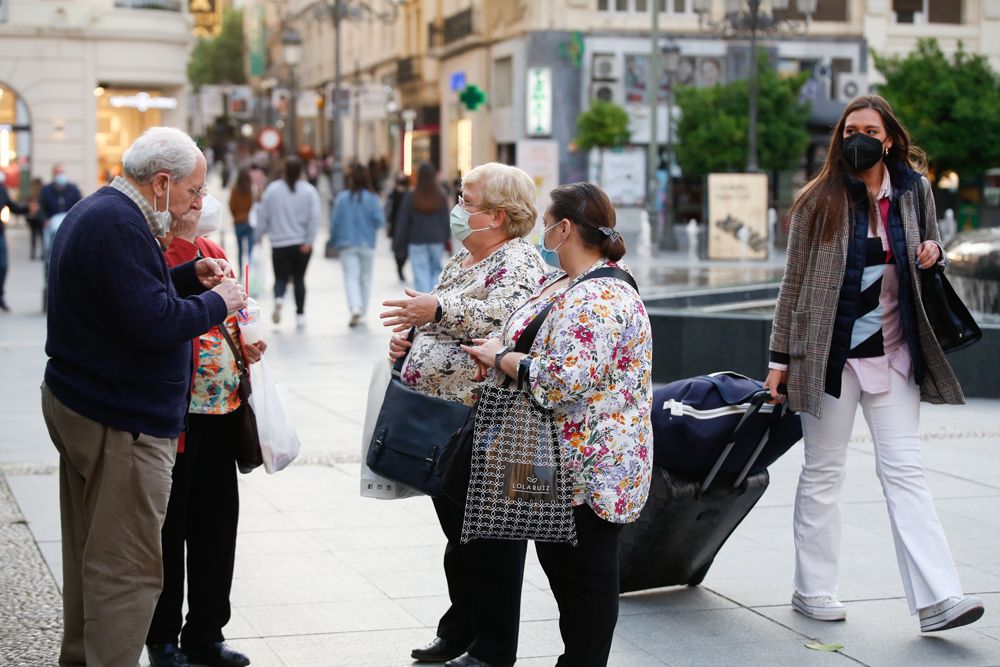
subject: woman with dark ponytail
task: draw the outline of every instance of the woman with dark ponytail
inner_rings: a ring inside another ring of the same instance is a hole
[[[636,520],[646,500],[652,471],[651,382],[652,339],[649,319],[626,268],[618,263],[627,251],[616,225],[615,211],[605,192],[588,182],[559,186],[550,193],[551,203],[544,215],[541,248],[548,261],[561,269],[545,276],[534,296],[509,317],[500,337],[475,341],[475,347],[463,347],[477,363],[477,376],[482,380],[489,370],[515,379],[526,376],[529,393],[541,407],[552,410],[561,437],[562,459],[571,476],[578,544],[535,542],[536,551],[560,608],[560,628],[565,648],[556,665],[579,667],[602,666],[607,664],[618,613],[618,534],[622,525]],[[553,304],[527,355],[510,351],[528,323],[548,305]],[[478,665],[482,663],[453,661],[456,666]]]

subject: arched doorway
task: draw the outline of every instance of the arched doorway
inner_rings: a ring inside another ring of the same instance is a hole
[[[23,200],[29,184],[31,169],[31,127],[29,111],[24,99],[8,86],[0,81],[0,170],[4,173],[7,188],[13,196]]]

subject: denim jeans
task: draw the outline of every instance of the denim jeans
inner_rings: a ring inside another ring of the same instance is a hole
[[[347,246],[339,248],[339,254],[343,269],[345,286],[350,313],[354,315],[364,315],[367,309],[371,289],[374,249],[367,246]]]
[[[252,258],[254,230],[245,222],[234,224],[237,241],[238,255],[238,269],[237,273],[242,274],[245,265],[244,260],[244,252],[246,252],[246,264],[250,263]]]
[[[3,302],[4,292],[4,285],[8,268],[8,249],[5,234],[0,231],[0,302]]]
[[[414,286],[417,291],[427,293],[433,290],[438,283],[441,271],[441,259],[444,252],[444,243],[431,243],[429,244],[409,244],[408,249],[408,256],[414,276]]]

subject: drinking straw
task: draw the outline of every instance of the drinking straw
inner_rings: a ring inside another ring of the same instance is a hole
[[[246,263],[244,272],[245,284],[245,292],[249,295],[249,265],[250,264]]]

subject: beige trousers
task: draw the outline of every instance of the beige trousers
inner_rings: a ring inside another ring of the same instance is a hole
[[[64,406],[44,384],[42,388],[42,410],[50,436],[60,455],[60,496],[63,570],[64,634],[59,662],[60,666],[115,667],[136,667],[162,585],[161,527],[165,518],[171,484],[171,473],[176,451],[176,439],[161,438],[115,430],[85,417]]]

